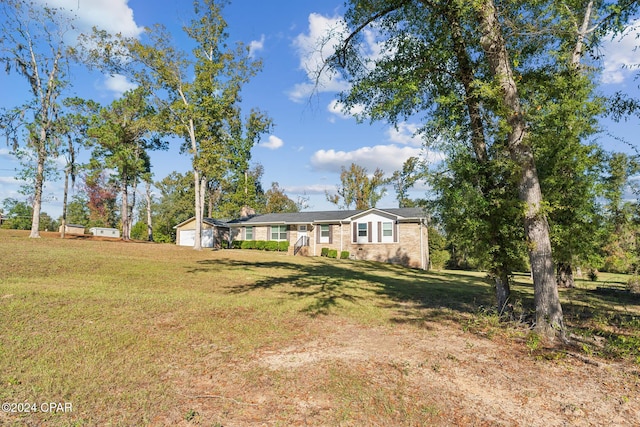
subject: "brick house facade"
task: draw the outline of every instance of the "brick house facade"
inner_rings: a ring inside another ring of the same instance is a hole
[[[255,215],[247,216],[227,223],[230,228],[230,236],[232,240],[289,240],[289,254],[294,255],[299,254],[319,257],[323,248],[335,249],[339,252],[348,251],[352,259],[370,260],[398,264],[415,268],[427,269],[429,263],[427,217],[423,210],[418,208],[379,209],[374,208],[366,210],[305,212]]]

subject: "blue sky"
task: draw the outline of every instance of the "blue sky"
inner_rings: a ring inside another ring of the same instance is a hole
[[[251,0],[235,0],[223,10],[232,40],[252,44],[254,55],[263,59],[263,70],[242,90],[243,104],[247,112],[254,106],[266,112],[274,119],[275,127],[252,152],[252,160],[264,166],[263,184],[266,190],[276,180],[294,201],[299,196],[309,197],[309,210],[336,209],[325,199],[325,190],[333,192],[339,181],[340,168],[354,162],[373,172],[378,167],[389,174],[398,169],[408,157],[419,155],[434,162],[439,156],[422,148],[421,141],[412,135],[418,124],[413,122],[402,123],[397,129],[384,123],[357,124],[354,118],[341,112],[335,101],[335,93],[348,87],[339,79],[322,79],[320,87],[312,94],[313,82],[308,72],[328,51],[318,52],[317,41],[328,29],[337,27],[344,9],[342,0],[305,0],[274,2]],[[109,31],[134,36],[140,34],[142,27],[160,23],[166,26],[178,41],[184,37],[180,27],[190,19],[192,1],[154,0],[47,0],[50,5],[74,10],[77,15],[76,25],[81,31],[96,25]],[[631,34],[619,43],[608,43],[603,46],[604,59],[601,91],[607,94],[619,90],[635,96],[639,95],[637,75],[628,65],[639,63],[640,54],[633,49],[638,42]],[[107,76],[73,67],[73,86],[68,94],[92,99],[106,105],[132,86],[123,76]],[[621,124],[602,121],[604,131],[597,139],[607,150],[629,150],[626,146],[615,141],[617,136],[639,146],[639,121],[635,119]],[[157,181],[173,171],[185,172],[190,169],[190,157],[179,154],[178,142],[171,144],[169,151],[152,153],[153,173]],[[0,201],[8,197],[24,199],[17,191],[20,183],[16,181],[14,171],[19,165],[3,141],[0,145]],[[26,83],[16,76],[3,74],[0,78],[0,106],[11,107],[20,104],[28,96]],[[61,214],[62,180],[47,183],[43,210],[56,218]],[[378,207],[397,207],[393,189],[389,188],[387,196],[379,203]],[[427,189],[418,187],[414,192],[415,196],[423,195]]]

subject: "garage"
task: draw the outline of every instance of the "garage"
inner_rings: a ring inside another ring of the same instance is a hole
[[[191,230],[180,230],[177,234],[178,245],[183,246],[194,246],[195,240],[195,229]],[[201,235],[201,243],[202,247],[211,248],[213,247],[213,229],[209,228],[210,229],[203,229]]]
[[[226,246],[229,236],[229,227],[225,222],[209,218],[204,218],[202,222],[201,239],[201,246],[204,248],[210,248],[219,249]],[[176,230],[176,244],[182,246],[193,247],[195,242],[195,218],[191,218],[174,227]]]

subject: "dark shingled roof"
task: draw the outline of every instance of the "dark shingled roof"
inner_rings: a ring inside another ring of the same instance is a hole
[[[306,224],[318,222],[338,222],[344,220],[348,220],[354,216],[369,211],[379,211],[384,212],[403,218],[426,218],[426,214],[422,208],[397,208],[385,209],[373,208],[365,210],[348,210],[326,211],[307,212],[285,213],[273,213],[253,215],[245,218],[236,219],[227,222],[228,225],[261,224]]]

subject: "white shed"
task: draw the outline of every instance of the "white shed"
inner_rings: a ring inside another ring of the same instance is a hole
[[[120,238],[120,233],[118,229],[112,228],[96,227],[92,227],[89,231],[95,236],[105,237],[116,238]]]

